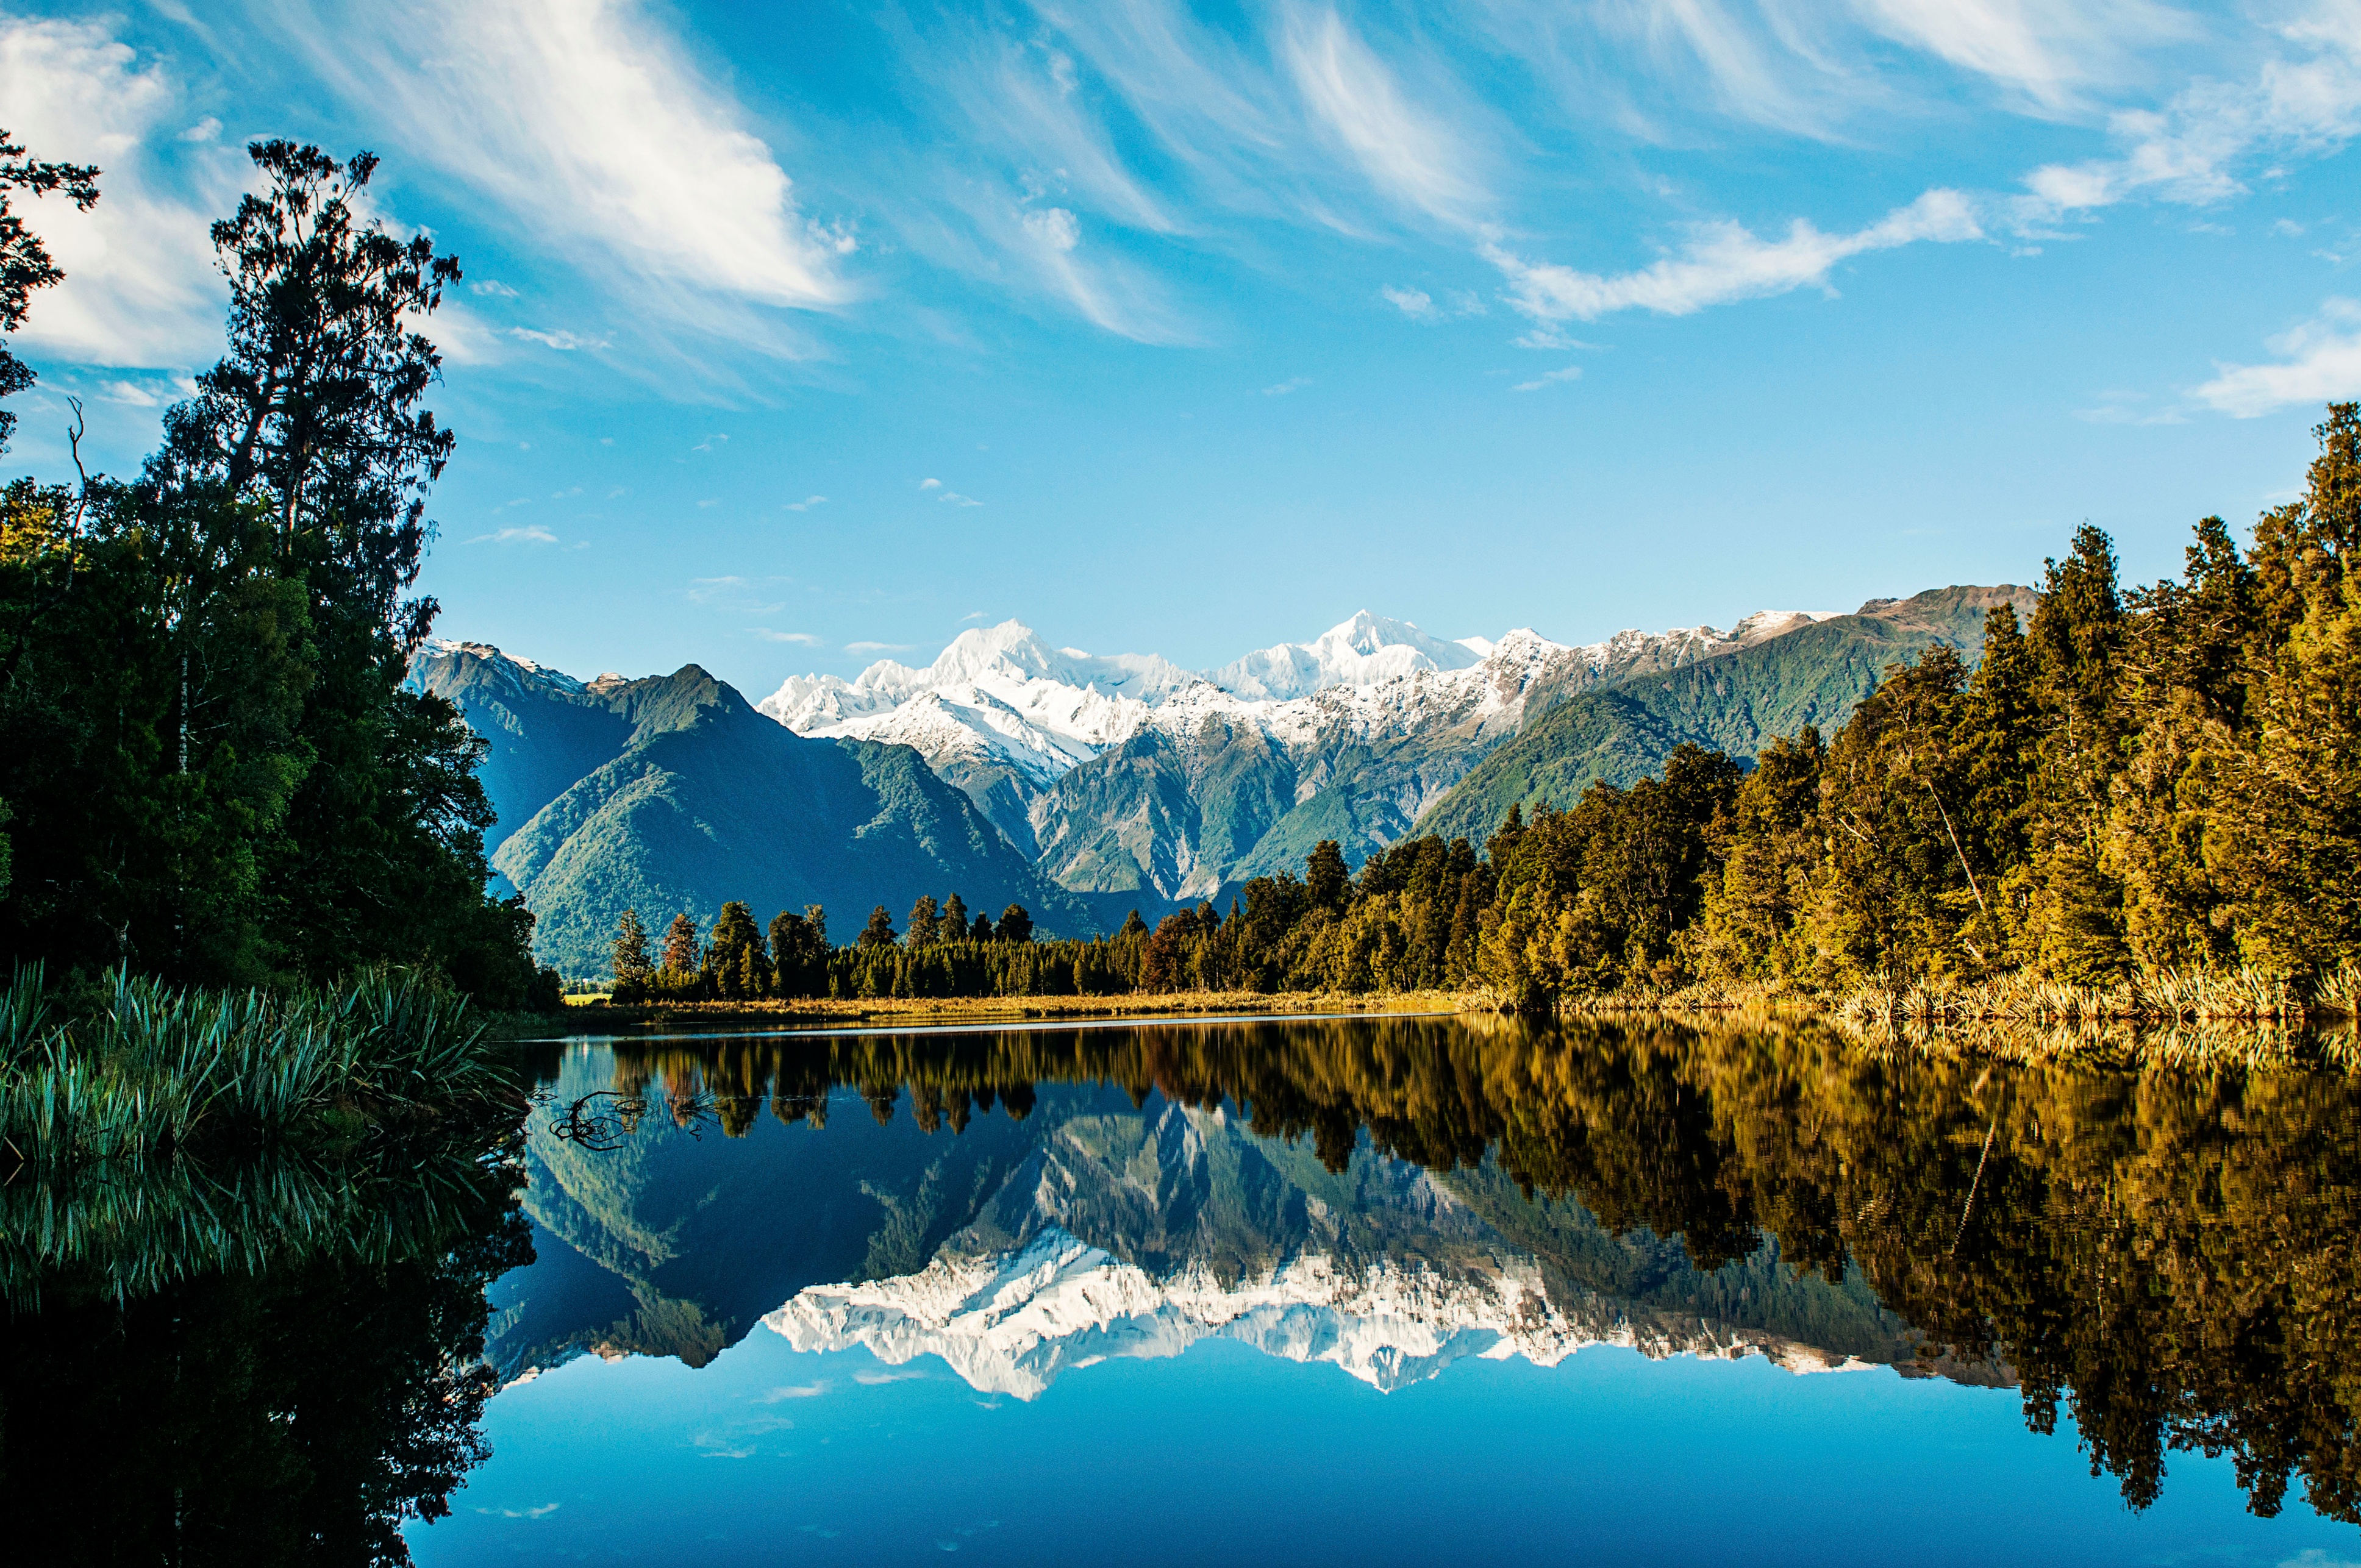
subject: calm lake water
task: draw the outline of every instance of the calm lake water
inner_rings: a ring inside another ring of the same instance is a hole
[[[583,1040],[551,1048],[542,1094],[500,1196],[436,1199],[414,1252],[269,1262],[235,1288],[195,1268],[111,1340],[84,1304],[18,1310],[7,1463],[22,1494],[27,1397],[57,1401],[60,1432],[198,1443],[234,1399],[205,1385],[159,1418],[140,1377],[188,1387],[190,1345],[247,1332],[237,1376],[290,1380],[266,1419],[335,1430],[357,1487],[387,1454],[419,1495],[460,1475],[445,1517],[401,1531],[417,1562],[879,1563],[965,1555],[1017,1563],[1448,1561],[2347,1563],[2361,1562],[2361,1323],[2353,1254],[2361,1205],[2361,1085],[2334,1071],[2110,1070],[1875,1055],[1810,1026],[1747,1033],[1436,1020],[1321,1020],[892,1035]],[[224,1543],[286,1511],[263,1470],[221,1458],[177,1486],[174,1508],[223,1495]],[[487,1297],[481,1387],[455,1393],[446,1362]]]

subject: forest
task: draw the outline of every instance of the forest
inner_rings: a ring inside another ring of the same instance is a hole
[[[226,353],[164,417],[161,444],[134,477],[82,472],[81,403],[65,398],[77,477],[69,484],[17,478],[0,492],[0,949],[100,995],[99,973],[119,970],[181,987],[330,986],[379,965],[416,969],[495,1008],[555,1004],[557,982],[531,959],[532,917],[520,900],[487,897],[483,832],[492,815],[476,772],[483,748],[443,699],[404,688],[409,662],[438,611],[414,587],[434,529],[425,503],[456,444],[423,400],[440,375],[441,355],[420,329],[462,273],[423,233],[402,240],[366,215],[374,156],[339,162],[314,148],[271,140],[251,147],[257,189],[211,231],[229,299]],[[39,291],[65,276],[7,202],[13,192],[62,194],[85,211],[102,199],[99,169],[40,161],[0,131],[0,334],[22,328]],[[35,373],[0,346],[0,393],[25,392]],[[16,420],[0,412],[0,454]]]
[[[1349,868],[1333,840],[1314,849],[1302,874],[1256,879],[1234,897],[1090,941],[1044,942],[967,911],[958,896],[919,898],[898,935],[882,906],[850,947],[828,946],[823,911],[781,915],[765,932],[744,904],[728,905],[708,935],[680,915],[656,954],[631,913],[615,947],[616,1000],[1101,994],[1143,992],[1482,992],[1510,1007],[1546,1009],[1572,997],[1710,987],[1763,995],[1834,996],[1864,988],[1959,988],[2014,980],[2084,987],[2191,985],[2231,975],[2352,1009],[2361,937],[2361,587],[2345,568],[2361,533],[2361,404],[2331,404],[2300,498],[2262,515],[2243,549],[2219,517],[2196,523],[2181,578],[2125,585],[2108,536],[2086,525],[2045,565],[2038,607],[2026,623],[2007,605],[1992,611],[1975,666],[1944,645],[1895,667],[1832,736],[1807,728],[1747,762],[1686,745],[1630,789],[1595,784],[1572,803],[1512,806],[1479,850],[1464,839],[1409,838]]]

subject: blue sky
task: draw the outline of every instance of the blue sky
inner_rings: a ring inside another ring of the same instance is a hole
[[[133,469],[180,381],[218,354],[220,296],[203,230],[246,183],[245,141],[278,134],[381,153],[380,209],[459,252],[468,280],[432,328],[449,357],[436,405],[462,442],[434,501],[440,634],[486,640],[578,673],[666,671],[693,659],[759,696],[788,673],[929,656],[965,624],[1018,617],[1058,643],[1212,664],[1370,609],[1453,637],[1528,625],[1564,641],[1973,582],[2027,581],[2085,519],[2111,531],[2133,576],[2174,571],[2189,523],[2213,511],[2241,526],[2298,485],[2323,400],[2361,395],[2361,0],[2199,10],[2139,0],[1468,1],[1455,5],[664,5],[634,0],[424,0],[413,5],[151,0],[114,7],[0,5],[0,117],[40,155],[103,164],[101,208],[31,214],[71,278],[41,297],[18,348],[43,371],[8,462],[51,477],[64,470],[62,394],[85,397],[100,464]]]

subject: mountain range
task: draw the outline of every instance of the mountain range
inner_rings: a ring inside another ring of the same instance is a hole
[[[1151,654],[1099,655],[1051,645],[1016,620],[963,632],[924,669],[882,661],[854,677],[792,676],[756,706],[694,664],[665,677],[577,679],[481,643],[434,642],[420,652],[412,680],[451,699],[489,747],[482,773],[500,819],[490,837],[494,868],[536,911],[541,957],[569,972],[601,972],[615,916],[628,905],[655,925],[681,907],[708,921],[724,898],[750,898],[761,913],[816,902],[855,922],[876,902],[898,912],[919,892],[959,892],[972,909],[1024,902],[1045,931],[1078,935],[1110,927],[1135,906],[1147,917],[1301,864],[1316,842],[1338,839],[1350,863],[1414,831],[1483,840],[1514,802],[1568,803],[1593,781],[1630,784],[1686,740],[1751,758],[1773,735],[1839,725],[1889,666],[1938,642],[1978,655],[1985,613],[2004,602],[2030,610],[2028,588],[1958,587],[1866,604],[1851,614],[1764,610],[1724,631],[1707,625],[1563,646],[1527,630],[1451,641],[1365,611],[1306,643],[1277,643],[1202,674]]]
[[[584,1354],[669,1355],[700,1366],[760,1324],[805,1352],[864,1347],[893,1365],[934,1354],[980,1391],[1032,1398],[1063,1373],[1115,1356],[1173,1356],[1203,1338],[1224,1337],[1286,1359],[1328,1364],[1382,1390],[1427,1380],[1462,1358],[1519,1356],[1547,1365],[1588,1344],[1618,1344],[1653,1357],[1765,1355],[1798,1373],[1880,1365],[1927,1374],[1915,1334],[1849,1270],[1838,1280],[1781,1262],[1775,1241],[1713,1270],[1693,1266],[1680,1240],[1604,1225],[1577,1201],[1532,1196],[1491,1163],[1438,1173],[1360,1145],[1340,1170],[1327,1168],[1309,1142],[1257,1136],[1227,1108],[1197,1109],[1107,1086],[1041,1084],[1019,1115],[982,1114],[948,1137],[848,1089],[807,1108],[803,1127],[754,1123],[734,1138],[652,1114],[620,1146],[588,1150],[536,1126],[526,1153],[537,1262],[498,1289],[487,1357],[510,1379]],[[616,1082],[598,1058],[569,1054],[553,1089],[561,1102]],[[1946,1375],[2007,1382],[2006,1368],[1944,1365]]]

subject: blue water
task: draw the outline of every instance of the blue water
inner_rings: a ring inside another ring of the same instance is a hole
[[[2065,1437],[2027,1432],[2015,1394],[1872,1370],[1799,1376],[1763,1361],[1650,1360],[1617,1347],[1586,1349],[1554,1369],[1516,1362],[1461,1362],[1433,1381],[1384,1395],[1326,1365],[1300,1365],[1216,1340],[1168,1361],[1113,1361],[1074,1372],[1030,1403],[980,1397],[937,1361],[891,1368],[862,1352],[800,1355],[762,1328],[702,1370],[655,1358],[578,1359],[499,1395],[484,1424],[495,1455],[454,1498],[454,1517],[408,1533],[424,1566],[522,1560],[722,1563],[921,1562],[953,1552],[1008,1563],[1180,1563],[1224,1560],[1337,1565],[1532,1559],[1624,1563],[2340,1563],[2361,1556],[2361,1533],[2292,1507],[2274,1521],[2249,1516],[2228,1462],[2177,1455],[2161,1501],[2135,1515]]]
[[[1067,1127],[1107,1159],[1069,1161],[1083,1183],[1137,1176],[1156,1197],[1107,1247],[1144,1247],[1185,1214],[1124,1138],[1171,1137],[1174,1108],[1089,1087],[1043,1091],[1029,1120],[981,1116],[961,1136],[876,1119],[858,1094],[833,1093],[825,1130],[763,1124],[730,1139],[652,1114],[615,1165],[537,1143],[535,1221],[571,1226],[575,1245],[537,1227],[541,1261],[500,1282],[493,1300],[533,1320],[545,1367],[499,1393],[482,1422],[492,1456],[452,1496],[452,1517],[406,1532],[424,1568],[525,1561],[721,1564],[964,1560],[1027,1564],[1253,1563],[1301,1565],[1541,1561],[1634,1564],[2062,1563],[2361,1565],[2361,1530],[2314,1515],[2295,1481],[2279,1518],[2255,1517],[2230,1459],[2171,1453],[2159,1499],[2135,1512],[2113,1475],[2094,1475],[2066,1410],[2052,1435],[2028,1430],[2019,1392],[1872,1367],[1799,1375],[1761,1355],[1710,1360],[1590,1344],[1555,1365],[1467,1355],[1386,1393],[1326,1361],[1300,1362],[1216,1336],[1172,1355],[1069,1364],[1029,1400],[980,1392],[933,1354],[890,1365],[863,1347],[805,1354],[752,1319],[811,1283],[854,1277],[863,1204],[970,1182],[978,1193],[932,1234],[985,1205],[984,1190]],[[1356,1191],[1389,1255],[1413,1259],[1477,1245],[1405,1201],[1419,1172],[1360,1149],[1348,1171],[1323,1178],[1303,1146],[1235,1131],[1206,1191],[1282,1175],[1335,1205]],[[631,1310],[632,1293],[703,1311],[720,1349],[622,1354],[599,1336]],[[564,1088],[580,1091],[615,1080],[604,1052],[570,1058]],[[1003,1164],[961,1166],[998,1148]]]

